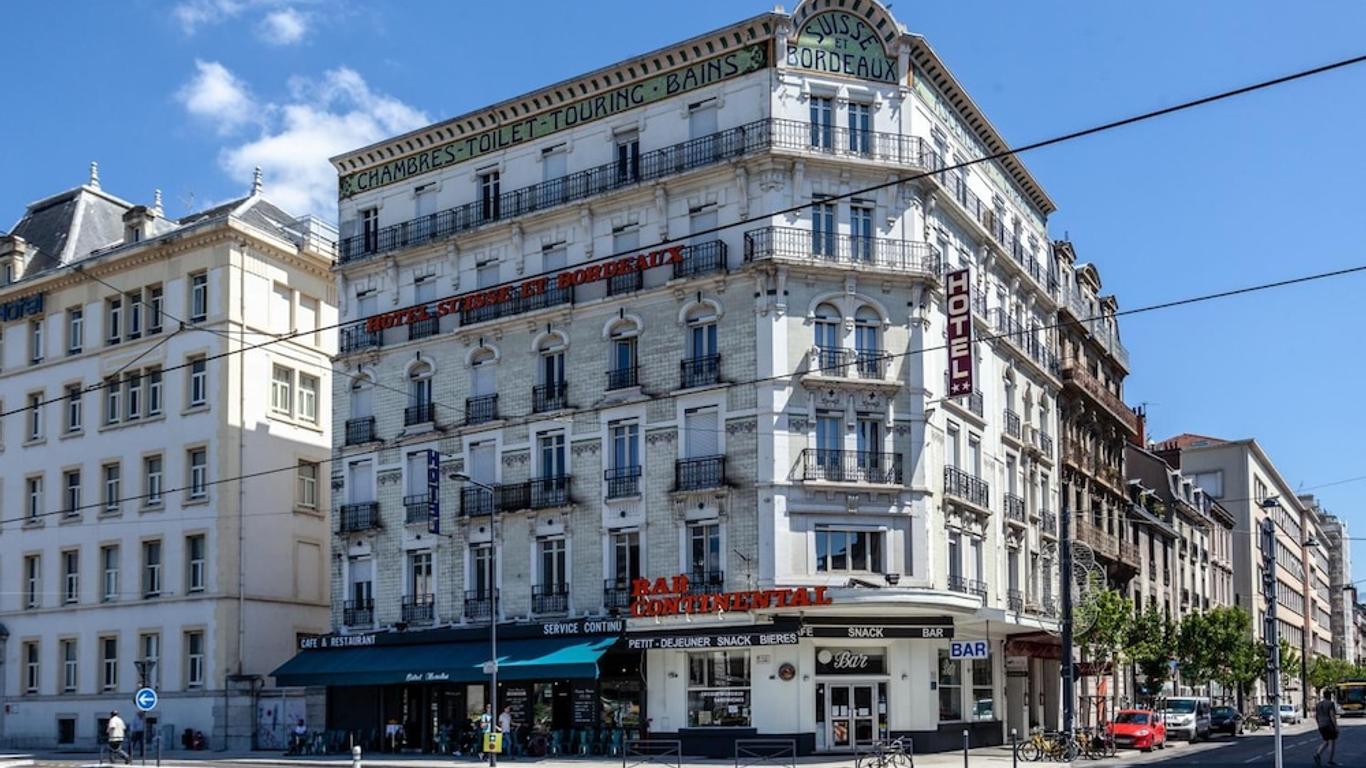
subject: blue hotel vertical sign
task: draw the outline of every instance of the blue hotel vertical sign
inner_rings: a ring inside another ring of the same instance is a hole
[[[440,460],[438,452],[434,450],[427,450],[427,457],[428,521],[428,533],[440,534],[440,505],[439,501],[440,487]]]

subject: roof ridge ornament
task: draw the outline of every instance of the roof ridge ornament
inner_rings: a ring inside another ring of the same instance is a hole
[[[253,181],[250,194],[253,196],[259,196],[262,192],[263,185],[262,174],[262,170],[260,166],[255,166],[253,176]]]
[[[152,210],[153,214],[158,217],[164,217],[162,197],[162,191],[159,189],[155,189]]]
[[[89,167],[89,179],[86,185],[94,189],[100,189],[100,182],[98,170],[98,161],[91,161]]]

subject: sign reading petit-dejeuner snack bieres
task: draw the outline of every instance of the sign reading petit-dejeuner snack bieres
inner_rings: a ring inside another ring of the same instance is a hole
[[[339,197],[344,199],[356,194],[385,186],[610,116],[762,69],[769,63],[765,44],[755,44],[691,64],[632,84],[628,84],[484,131],[385,162],[373,168],[339,176]]]

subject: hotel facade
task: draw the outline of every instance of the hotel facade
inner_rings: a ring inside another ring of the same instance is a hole
[[[1058,395],[1062,382],[1053,323],[1059,309],[1058,259],[1045,231],[1054,204],[1015,158],[957,167],[1006,145],[927,41],[908,32],[878,2],[807,1],[790,13],[776,11],[337,157],[341,237],[336,275],[343,327],[334,383],[332,633],[302,641],[299,655],[273,673],[279,685],[307,686],[326,697],[326,725],[371,747],[449,750],[488,701],[489,618],[498,621],[498,707],[511,706],[519,750],[610,751],[632,738],[678,738],[687,754],[730,755],[737,738],[791,738],[800,752],[848,751],[907,734],[920,751],[1006,741],[1011,728],[1056,727],[1060,710],[1057,631]],[[950,397],[946,287],[952,280],[973,317],[972,384]]]

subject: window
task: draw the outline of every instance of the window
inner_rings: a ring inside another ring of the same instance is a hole
[[[640,578],[641,571],[639,531],[622,531],[611,534],[612,552],[612,572],[615,583],[623,588],[628,588],[634,580]]]
[[[489,597],[491,593],[490,590],[496,566],[494,561],[492,548],[486,544],[470,545],[470,575],[469,580],[474,586],[474,590],[481,599]]]
[[[144,480],[143,489],[145,506],[156,506],[161,504],[163,500],[163,461],[160,455],[144,457],[143,465],[144,473]]]
[[[360,211],[363,251],[367,253],[374,253],[378,251],[379,229],[378,209],[372,207]]]
[[[563,143],[543,149],[541,153],[541,159],[543,167],[543,181],[548,182],[558,179],[567,175],[567,145]],[[561,197],[557,189],[548,190],[550,197],[547,202],[552,204],[560,201]]]
[[[59,644],[60,653],[62,661],[62,693],[76,693],[78,685],[78,660],[76,640],[72,639],[62,639]]]
[[[30,322],[30,360],[32,364],[37,364],[42,362],[44,358],[44,339],[43,335],[44,319],[39,319]]]
[[[207,363],[203,355],[190,357],[189,370],[189,379],[188,402],[190,406],[202,405],[206,402],[207,392]]]
[[[202,448],[188,450],[189,482],[188,496],[192,499],[204,499],[207,495],[207,449]]]
[[[142,334],[143,309],[141,291],[127,293],[125,298],[127,311],[127,329],[126,338],[130,340],[140,338]]]
[[[497,285],[500,279],[500,270],[499,265],[495,260],[477,265],[476,270],[476,287],[481,288],[489,288]]]
[[[154,598],[160,596],[162,588],[162,543],[158,540],[144,542],[142,546],[143,560],[142,590],[144,598]]]
[[[119,423],[122,418],[122,389],[117,378],[112,377],[104,381],[105,397],[105,408],[104,421],[107,426]]]
[[[66,515],[70,516],[79,515],[81,510],[81,470],[70,470],[63,473],[63,486],[64,502],[63,509]]]
[[[938,675],[939,721],[962,721],[962,665],[960,661],[951,659],[949,649],[938,649]]]
[[[633,421],[613,424],[610,429],[612,444],[612,469],[618,469],[636,468],[640,466],[639,451],[639,425]]]
[[[565,434],[562,430],[541,435],[538,439],[540,477],[544,479],[552,479],[564,477],[567,473],[565,454]]]
[[[26,478],[26,492],[27,514],[30,521],[36,521],[41,520],[44,514],[43,507],[43,477],[39,475]]]
[[[162,411],[163,376],[160,367],[153,367],[146,370],[143,374],[147,391],[146,410],[148,416],[159,415]]]
[[[41,440],[43,436],[43,393],[37,392],[28,394],[28,435],[29,441]]]
[[[78,384],[66,386],[66,419],[65,432],[70,433],[79,432],[82,428],[83,417],[82,408],[82,387]]]
[[[203,534],[186,536],[185,544],[187,568],[186,577],[187,591],[192,592],[202,592],[206,587],[206,540]]]
[[[875,242],[874,238],[875,232],[873,221],[874,210],[872,206],[855,201],[850,208],[850,231],[853,256],[856,260],[864,262],[873,262]]]
[[[186,676],[186,688],[199,688],[204,685],[205,677],[205,660],[204,637],[203,632],[199,631],[185,632]]]
[[[853,153],[868,154],[872,151],[871,142],[871,105],[864,103],[850,102],[848,106],[849,148]]]
[[[117,600],[119,596],[119,581],[120,551],[118,545],[107,545],[100,548],[100,558],[102,573],[101,596],[102,602],[109,602]]]
[[[118,640],[116,636],[100,637],[101,659],[101,691],[115,691],[118,687]]]
[[[147,318],[147,331],[149,335],[161,332],[163,324],[162,310],[163,306],[163,289],[160,285],[151,287],[146,290],[147,302],[146,312]]]
[[[76,604],[79,599],[79,550],[69,550],[61,552],[63,578],[62,585],[62,604]]]
[[[539,539],[540,571],[539,569],[540,585],[546,594],[558,594],[564,592],[567,587],[566,564],[566,548],[565,539],[559,537]]]
[[[811,208],[812,212],[812,254],[818,256],[822,256],[833,259],[837,256],[836,239],[836,227],[835,223],[836,207],[834,203],[820,202],[814,202]]]
[[[627,134],[623,134],[616,137],[616,155],[617,179],[619,183],[626,183],[640,180],[640,150],[638,134],[633,131]]]
[[[688,530],[690,574],[690,580],[703,584],[717,583],[721,580],[720,525],[714,522],[689,525]]]
[[[948,547],[947,562],[948,576],[951,582],[961,578],[963,557],[962,550],[962,534],[956,531],[950,531],[948,535]]]
[[[135,420],[142,417],[142,382],[140,376],[135,372],[126,374],[123,381],[127,411],[127,420]]]
[[[24,557],[24,608],[38,608],[41,604],[41,555],[29,555]]]
[[[409,403],[405,416],[405,425],[423,424],[434,420],[434,413],[432,403],[432,378],[433,370],[430,365],[424,363],[414,367],[409,376]]]
[[[83,309],[78,307],[67,310],[67,354],[72,355],[78,354],[82,351],[83,343]]]
[[[319,466],[316,462],[299,461],[297,477],[297,502],[300,507],[315,509],[317,505],[317,490]]]
[[[500,216],[500,173],[496,170],[485,170],[477,174],[480,205],[481,220],[497,220]]]
[[[288,368],[276,364],[273,368],[271,399],[271,410],[279,415],[290,416],[293,412],[293,397],[292,393],[293,381],[293,372]]]
[[[412,596],[427,596],[433,594],[432,568],[432,553],[428,551],[410,553],[409,561],[408,594]]]
[[[155,688],[159,686],[160,679],[159,668],[161,640],[159,633],[152,632],[139,635],[139,660],[143,662],[145,671],[146,685]]]
[[[295,327],[296,337],[303,343],[310,344],[315,347],[319,345],[320,333],[318,329],[319,321],[320,304],[319,299],[299,293],[298,302],[298,314]]]
[[[810,141],[812,147],[828,150],[833,148],[833,118],[834,108],[833,99],[829,97],[811,97],[810,102]]]
[[[751,697],[750,682],[750,659],[748,650],[717,651],[688,654],[688,723],[689,727],[749,726]]]
[[[318,420],[318,399],[319,379],[315,376],[300,373],[299,378],[299,404],[299,418],[305,421],[316,424]]]
[[[118,462],[102,466],[103,488],[102,502],[106,513],[115,513],[121,510],[121,466]]]
[[[123,307],[121,298],[114,298],[106,301],[106,342],[111,345],[118,344],[122,337],[122,327]]]
[[[190,322],[202,322],[207,318],[208,308],[208,291],[207,274],[203,272],[190,275],[190,293],[189,297],[190,317]]]
[[[873,531],[818,529],[815,534],[816,544],[816,572],[856,572],[883,573],[883,531]]]
[[[24,693],[29,694],[35,694],[39,691],[40,677],[40,657],[39,646],[37,642],[24,642],[23,647],[24,671]]]

